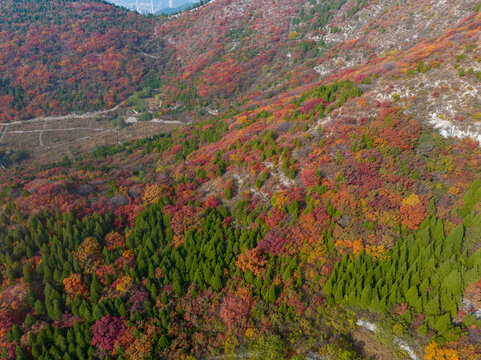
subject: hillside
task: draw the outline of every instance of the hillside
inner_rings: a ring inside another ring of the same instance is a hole
[[[162,12],[167,13],[179,12],[195,3],[195,0],[132,0],[112,0],[108,1],[115,4],[119,6],[122,6],[134,11],[138,11],[145,15],[153,13],[158,15],[162,13]]]
[[[128,12],[99,1],[17,1],[7,0],[0,3],[0,112],[3,121],[18,120],[41,116],[74,112],[83,112],[114,107],[139,88],[139,83],[147,84],[157,79],[163,64],[162,58],[168,54],[162,49],[162,43],[154,34],[154,26],[148,19],[132,12]],[[146,55],[152,53],[155,57]]]
[[[357,1],[217,0],[185,13],[167,18],[142,18],[130,13],[121,13],[147,23],[166,57],[157,73],[159,86],[138,85],[114,116],[131,120],[123,136],[145,126],[150,136],[132,135],[82,153],[67,154],[63,160],[34,166],[25,161],[0,172],[0,345],[4,359],[237,359],[470,359],[481,359],[481,158],[479,120],[481,5],[474,1]],[[83,127],[101,126],[111,113],[96,113],[102,118]],[[34,132],[42,122],[37,120],[8,126],[27,126]],[[168,132],[153,127],[170,118]],[[62,3],[62,7],[81,6],[76,3]]]

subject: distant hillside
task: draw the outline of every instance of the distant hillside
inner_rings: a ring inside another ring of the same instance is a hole
[[[117,5],[125,7],[131,10],[137,10],[143,14],[147,14],[152,13],[152,8],[155,14],[176,12],[182,10],[196,2],[196,0],[110,0],[108,1]]]
[[[17,120],[43,115],[81,111],[112,107],[125,99],[143,83],[157,76],[161,71],[163,53],[161,43],[154,35],[154,26],[147,18],[103,2],[90,0],[82,1],[54,1],[40,0],[36,2],[21,0],[8,0],[0,2],[0,112],[3,120]]]
[[[167,15],[177,13],[182,11],[186,9],[192,5],[191,3],[187,3],[176,7],[170,8],[165,8],[157,12],[156,15],[167,14]]]

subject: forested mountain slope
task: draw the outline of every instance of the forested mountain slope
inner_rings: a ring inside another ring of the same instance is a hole
[[[199,112],[198,121],[145,139],[101,147],[89,154],[42,166],[4,170],[0,174],[0,267],[3,277],[0,295],[0,343],[3,358],[76,359],[230,359],[242,357],[254,359],[480,359],[481,319],[481,151],[477,138],[479,76],[477,52],[481,27],[481,6],[472,1],[325,1],[277,1],[217,0],[186,14],[158,21],[153,27],[166,46],[169,68],[160,74],[158,115],[189,116]],[[138,93],[128,100],[146,108],[150,100]],[[375,335],[364,329],[378,329]]]
[[[137,13],[129,12],[100,1],[47,1],[7,0],[0,3],[0,113],[3,121],[17,120],[39,116],[110,108],[124,100],[138,88],[140,83],[146,84],[150,81],[156,79],[161,72],[162,58],[166,55],[162,49],[162,42],[155,36],[152,22]],[[145,55],[146,53],[155,55],[156,59]]]

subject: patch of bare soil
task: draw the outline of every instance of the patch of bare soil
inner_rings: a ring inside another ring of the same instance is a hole
[[[121,144],[125,142],[151,136],[159,133],[171,131],[181,125],[177,123],[138,122],[121,129],[112,126],[109,121],[83,117],[38,121],[28,121],[15,123],[5,127],[4,132],[0,140],[0,147],[5,149],[24,150],[28,151],[28,158],[20,165],[27,166],[35,164],[43,164],[62,160],[65,155],[70,158],[76,158],[95,149],[96,147],[104,145]]]
[[[387,346],[376,339],[375,334],[370,331],[360,328],[358,328],[352,332],[352,336],[356,347],[363,355],[366,359],[373,360],[393,360],[402,359],[396,354],[390,350]]]

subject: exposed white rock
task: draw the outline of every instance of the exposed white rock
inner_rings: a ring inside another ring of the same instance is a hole
[[[470,138],[475,140],[481,143],[481,128],[479,124],[472,124],[469,128],[463,129],[449,121],[444,119],[441,119],[439,114],[435,113],[431,113],[430,116],[429,123],[432,124],[435,129],[439,130],[440,135],[446,138],[451,137],[456,137],[460,139],[465,138]]]
[[[398,337],[396,336],[394,336],[394,342],[403,350],[409,355],[412,360],[416,360],[420,359],[418,357],[413,350],[407,343]]]
[[[404,341],[398,337],[394,335],[394,341],[396,345],[397,345],[404,351],[409,355],[412,360],[419,360],[418,356],[416,354],[412,348]],[[378,330],[377,325],[368,321],[362,319],[358,319],[356,323],[358,326],[369,331],[376,333]]]
[[[377,331],[377,327],[376,324],[372,323],[362,319],[358,319],[356,323],[356,325],[364,329],[368,330],[372,332],[376,332]]]

